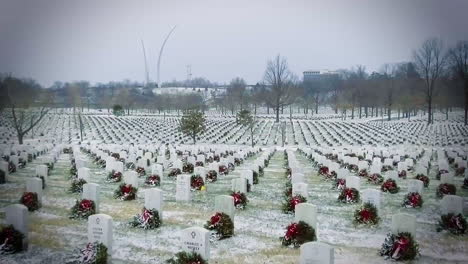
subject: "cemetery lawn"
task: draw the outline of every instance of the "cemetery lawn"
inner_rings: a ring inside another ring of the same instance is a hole
[[[435,190],[439,183],[435,178],[435,171],[430,172],[431,184],[423,192],[424,204],[421,209],[408,209],[401,207],[406,188],[406,180],[397,179],[402,191],[396,194],[382,193],[382,202],[380,216],[382,221],[378,227],[370,227],[355,226],[352,221],[354,210],[359,206],[337,203],[338,191],[331,189],[332,182],[326,181],[317,174],[318,169],[299,152],[295,152],[297,159],[303,167],[309,196],[307,201],[317,206],[317,231],[319,240],[331,244],[335,249],[335,263],[389,263],[377,254],[387,233],[390,232],[391,216],[396,213],[409,212],[417,217],[417,240],[420,245],[421,257],[412,263],[460,263],[468,258],[468,236],[454,236],[444,232],[436,233],[436,225],[440,215],[439,204],[440,200],[435,196]],[[180,250],[179,231],[192,226],[203,226],[214,212],[214,199],[215,195],[230,194],[231,180],[239,176],[239,170],[250,167],[256,157],[251,157],[227,176],[220,176],[216,182],[207,184],[207,191],[192,192],[192,203],[175,202],[175,180],[167,178],[167,170],[162,178],[161,188],[164,196],[163,211],[163,224],[159,229],[146,231],[129,227],[128,223],[141,209],[144,203],[144,190],[150,188],[144,185],[144,177],[140,177],[137,201],[121,201],[113,198],[113,194],[119,184],[105,182],[106,174],[105,170],[96,166],[88,159],[92,182],[101,185],[100,212],[112,216],[114,223],[114,248],[111,263],[163,263]],[[280,237],[284,235],[286,226],[294,221],[294,215],[281,212],[284,187],[286,182],[283,151],[277,151],[273,156],[259,181],[247,195],[249,202],[245,210],[235,210],[235,234],[232,238],[211,242],[211,263],[297,263],[299,258],[299,250],[281,246]],[[81,195],[67,192],[70,185],[69,172],[71,155],[62,153],[49,177],[48,187],[44,190],[43,207],[39,210],[30,214],[30,248],[27,252],[9,256],[0,256],[0,263],[65,263],[77,248],[81,248],[87,243],[87,221],[69,219],[70,208]],[[36,160],[9,177],[11,183],[0,185],[0,208],[18,202],[21,195],[25,190],[25,178],[33,176]],[[457,195],[468,197],[468,191],[460,188],[462,181],[462,177],[456,177]],[[370,184],[361,180],[361,190],[371,188],[380,190],[380,186]],[[0,217],[3,221],[5,216],[2,210]],[[415,177],[409,173],[408,178]]]

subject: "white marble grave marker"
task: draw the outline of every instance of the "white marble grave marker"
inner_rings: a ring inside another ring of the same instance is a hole
[[[300,259],[299,264],[334,264],[334,248],[325,243],[319,242],[308,242],[301,245],[300,250]]]
[[[162,216],[163,196],[163,191],[157,188],[152,188],[150,189],[145,190],[145,200],[144,205],[146,209],[155,209],[158,211],[160,220],[162,220]]]
[[[183,174],[177,176],[176,191],[176,201],[190,201],[191,199],[191,189],[190,191],[191,185],[191,175]]]
[[[100,212],[99,211],[99,205],[100,201],[99,197],[100,193],[100,187],[98,184],[92,183],[87,183],[83,185],[83,188],[82,199],[92,200],[95,204],[96,209],[96,213]]]
[[[199,227],[191,227],[185,229],[181,231],[181,239],[183,251],[188,252],[194,252],[200,254],[203,259],[209,260],[210,256],[210,252],[209,231],[203,228]]]
[[[111,216],[104,214],[95,214],[88,217],[88,242],[92,243],[93,242],[103,243],[108,249],[107,253],[112,256],[113,234],[113,221]]]
[[[406,214],[396,214],[392,216],[392,228],[391,230],[393,234],[397,234],[401,232],[406,232],[411,233],[411,234],[415,239],[416,231],[416,217],[412,215]]]

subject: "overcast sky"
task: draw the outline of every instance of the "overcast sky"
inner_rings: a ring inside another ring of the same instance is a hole
[[[410,60],[412,52],[428,37],[441,37],[448,46],[461,39],[468,39],[468,0],[421,0],[417,1],[403,0],[380,1],[376,0],[309,1],[301,0],[235,0],[231,1],[207,0],[100,1],[0,0],[0,72],[9,72],[21,77],[32,77],[47,86],[58,80],[62,81],[87,80],[92,83],[125,80],[144,81],[144,65],[140,39],[144,40],[146,46],[151,80],[156,80],[156,67],[159,50],[165,37],[173,26],[178,26],[168,41],[162,58],[161,81],[181,80],[187,77],[187,65],[191,65],[193,76],[200,76],[222,83],[238,76],[253,84],[262,79],[267,60],[279,53],[287,58],[292,71],[300,77],[305,69],[343,69],[359,64],[365,65],[369,71],[378,70],[382,64]]]

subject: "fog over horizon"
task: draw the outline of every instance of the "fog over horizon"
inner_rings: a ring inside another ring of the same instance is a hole
[[[44,86],[49,86],[55,81],[87,80],[92,83],[128,80],[143,82],[145,78],[141,39],[145,43],[151,81],[156,81],[156,67],[159,50],[165,37],[173,26],[178,26],[168,41],[161,61],[161,81],[184,80],[187,76],[187,65],[191,65],[192,77],[204,77],[214,82],[227,83],[236,76],[244,78],[250,85],[262,80],[267,60],[279,54],[287,58],[291,70],[301,79],[303,71],[311,69],[346,69],[359,64],[366,66],[368,71],[378,71],[383,63],[394,63],[412,60],[412,50],[420,47],[424,40],[431,37],[441,38],[447,47],[462,39],[468,39],[468,1],[459,0],[449,1],[298,1],[207,1],[54,1],[0,0],[0,73],[11,73],[15,76],[35,79]]]

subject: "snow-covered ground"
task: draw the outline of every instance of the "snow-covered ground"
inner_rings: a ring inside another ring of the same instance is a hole
[[[417,216],[417,229],[416,238],[420,246],[421,256],[414,263],[468,263],[468,235],[455,236],[445,232],[435,232],[440,214],[440,201],[435,194],[439,181],[434,178],[437,172],[437,159],[434,155],[429,176],[431,180],[429,187],[424,190],[424,206],[420,209],[408,209],[401,206],[405,191],[396,194],[382,193],[383,200],[380,213],[381,223],[375,227],[354,226],[352,219],[357,206],[337,203],[338,191],[331,189],[332,183],[319,176],[317,167],[299,151],[294,152],[304,172],[309,194],[308,201],[318,207],[318,240],[332,245],[335,249],[335,263],[389,263],[377,254],[386,235],[390,232],[391,216],[396,213],[403,212]],[[114,221],[114,249],[112,253],[112,263],[163,263],[180,250],[179,230],[193,226],[203,226],[214,211],[214,196],[231,192],[231,179],[239,176],[239,171],[253,164],[255,157],[251,157],[227,176],[220,176],[217,182],[207,184],[207,191],[194,191],[192,203],[175,202],[175,181],[167,178],[167,170],[164,175],[161,188],[164,192],[163,224],[159,229],[146,231],[132,228],[126,224],[142,209],[145,186],[141,177],[138,199],[134,201],[120,201],[112,197],[119,183],[107,183],[105,179],[107,174],[88,157],[88,166],[91,170],[91,182],[101,184],[100,212],[111,216]],[[286,226],[294,220],[294,216],[281,211],[285,182],[285,158],[282,150],[278,150],[272,157],[264,175],[248,195],[249,203],[246,210],[237,210],[234,223],[235,235],[231,238],[211,242],[211,263],[298,263],[300,250],[282,247],[279,237],[284,235]],[[338,119],[305,121],[294,120],[286,127],[287,149],[296,150],[295,142],[300,146],[313,148],[320,146],[325,148],[340,147],[399,148],[407,150],[413,146],[426,148],[439,147],[448,150],[454,147],[468,151],[459,143],[468,142],[457,117],[454,121],[427,126],[422,118],[412,122],[393,120],[389,122],[368,121],[364,122],[342,121]],[[82,248],[87,242],[87,221],[69,219],[70,208],[80,196],[67,192],[70,185],[69,171],[72,155],[62,153],[50,174],[48,186],[44,193],[43,208],[30,214],[30,247],[27,252],[6,256],[0,256],[0,263],[65,263],[78,248]],[[104,135],[108,134],[118,144],[136,143],[143,146],[160,143],[159,139],[175,139],[177,119],[164,120],[162,116],[149,118],[129,117],[118,119],[91,115],[86,117],[85,132],[90,141],[112,143]],[[0,185],[0,220],[5,220],[4,207],[17,202],[25,189],[25,179],[35,175],[36,159],[24,168],[11,175],[7,184]],[[250,143],[249,135],[232,118],[227,120],[208,119],[216,145]],[[66,119],[57,118],[42,123],[38,130],[63,143],[76,142],[78,135],[76,127],[57,133],[56,129],[68,126]],[[257,144],[266,146],[281,145],[278,125],[271,120],[265,119],[260,122],[256,131]],[[454,183],[457,187],[457,195],[468,198],[468,190],[460,188],[464,177],[455,177]],[[379,190],[380,186],[370,184],[362,180],[361,189],[371,188]],[[403,191],[407,189],[407,180],[398,179],[397,183]],[[212,143],[207,137],[200,146]],[[410,172],[407,178],[414,178],[414,172]],[[126,137],[117,139],[122,133]]]

